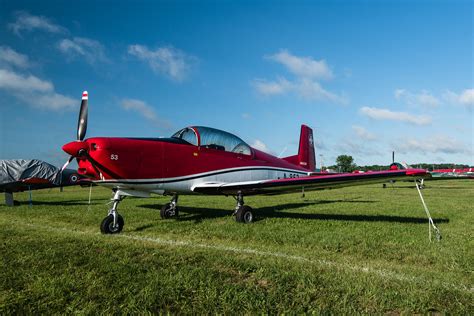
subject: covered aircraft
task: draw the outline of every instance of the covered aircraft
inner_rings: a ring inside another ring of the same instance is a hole
[[[76,170],[70,169],[61,170],[50,164],[40,160],[31,160],[16,159],[12,160],[0,160],[0,192],[5,192],[5,201],[7,205],[12,206],[14,202],[13,197],[13,192],[18,192],[48,188],[76,185],[84,182],[90,183],[90,181],[83,176],[78,174]]]

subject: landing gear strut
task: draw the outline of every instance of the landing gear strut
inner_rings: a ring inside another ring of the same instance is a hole
[[[165,204],[161,209],[160,214],[163,219],[168,219],[172,217],[178,217],[179,212],[178,209],[177,205],[178,201],[178,195],[176,194],[174,194],[170,202],[170,203]]]
[[[114,234],[119,233],[122,231],[124,224],[124,220],[122,216],[118,213],[117,208],[119,203],[123,200],[124,196],[120,195],[118,189],[114,194],[113,200],[113,205],[108,214],[103,220],[100,226],[101,232],[104,234]]]
[[[241,192],[238,192],[237,196],[235,198],[237,202],[237,204],[234,213],[235,219],[237,222],[244,223],[250,223],[252,222],[254,217],[252,212],[252,208],[244,204],[243,196]]]

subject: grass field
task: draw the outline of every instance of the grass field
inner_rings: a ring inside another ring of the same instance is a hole
[[[356,187],[307,193],[305,199],[299,194],[248,197],[245,202],[256,210],[257,221],[251,225],[237,224],[231,216],[235,201],[229,197],[184,196],[180,198],[180,219],[161,220],[158,209],[170,198],[137,199],[129,198],[120,203],[119,210],[125,219],[124,231],[119,235],[100,235],[99,225],[107,210],[111,191],[94,187],[91,207],[87,206],[88,188],[67,188],[62,194],[56,190],[33,191],[34,205],[29,207],[27,193],[14,195],[22,204],[13,208],[0,206],[0,314],[46,313],[152,313],[161,312],[210,314],[307,312],[326,313],[383,313],[390,314],[443,312],[474,315],[474,246],[473,235],[474,213],[474,181],[431,181],[423,192],[435,222],[443,234],[442,242],[429,243],[427,219],[413,184],[403,183],[383,189],[378,185]]]

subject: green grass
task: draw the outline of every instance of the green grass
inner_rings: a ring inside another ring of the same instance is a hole
[[[235,202],[231,197],[180,196],[180,219],[160,220],[159,209],[169,198],[138,199],[127,198],[118,207],[125,220],[125,230],[119,235],[100,235],[98,225],[107,212],[110,191],[94,187],[92,206],[87,205],[88,189],[68,188],[62,194],[55,190],[33,191],[33,207],[28,206],[26,193],[14,195],[22,204],[16,208],[0,206],[0,314],[42,313],[47,314],[80,313],[155,313],[160,312],[183,313],[299,313],[306,312],[327,313],[431,313],[474,314],[474,246],[472,226],[474,222],[474,181],[431,181],[423,193],[435,221],[443,234],[443,241],[430,243],[428,239],[428,223],[417,193],[412,184],[402,183],[383,189],[378,185],[356,187],[307,193],[305,199],[299,194],[247,197],[246,203],[254,208],[257,218],[256,223],[245,225],[236,223],[231,216]]]

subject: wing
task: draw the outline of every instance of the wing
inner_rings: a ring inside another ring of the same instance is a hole
[[[194,186],[193,191],[199,193],[214,195],[222,194],[227,195],[234,195],[240,192],[245,195],[262,194],[277,194],[295,192],[299,192],[304,188],[305,191],[335,188],[340,187],[370,184],[373,183],[384,183],[395,180],[400,180],[429,178],[430,174],[424,169],[407,169],[403,170],[394,170],[377,172],[357,173],[350,173],[310,176],[305,177],[255,181],[228,183],[205,183]]]

